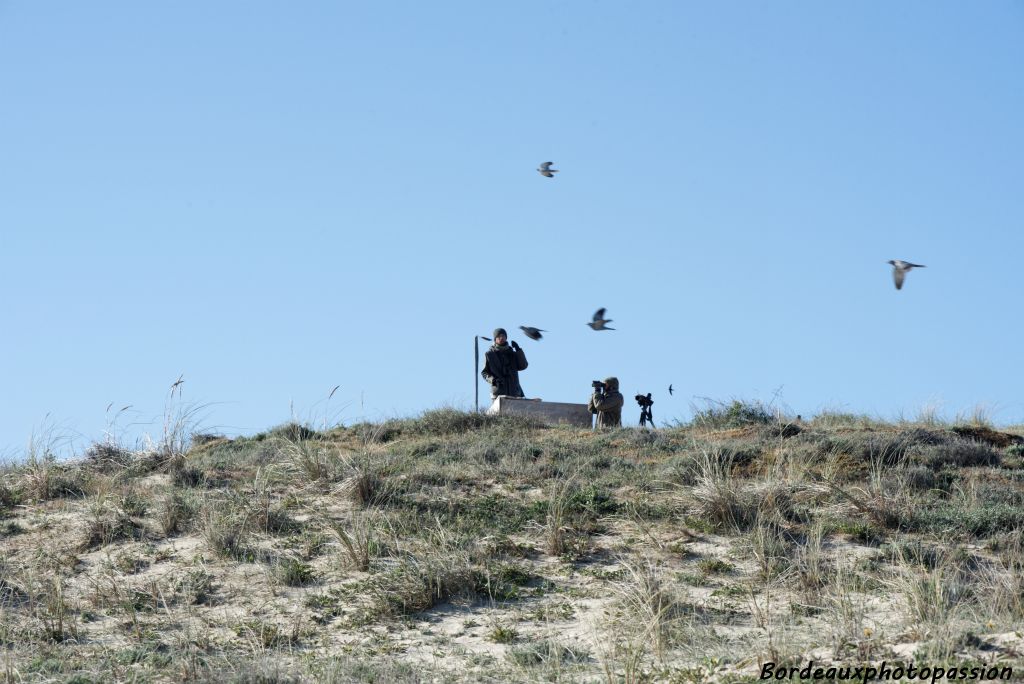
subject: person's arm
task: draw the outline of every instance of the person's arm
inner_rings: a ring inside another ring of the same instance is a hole
[[[484,366],[481,372],[481,375],[485,381],[489,384],[493,385],[495,380],[493,373],[489,370],[489,353],[485,353],[485,359]]]
[[[591,399],[591,403],[596,410],[601,411],[606,411],[624,406],[624,396],[619,392],[615,392],[602,395],[595,394]]]
[[[518,371],[524,370],[529,366],[524,351],[513,341],[516,362]]]

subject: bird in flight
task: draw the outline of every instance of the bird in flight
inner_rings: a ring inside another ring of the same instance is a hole
[[[591,322],[586,324],[596,331],[605,330],[616,330],[612,328],[606,327],[606,324],[612,322],[611,319],[604,319],[606,308],[600,308],[595,313]]]
[[[893,277],[896,288],[898,291],[902,288],[907,272],[913,268],[921,268],[926,266],[899,260],[891,260],[887,262],[893,266]]]
[[[549,178],[553,178],[555,176],[553,174],[558,172],[558,170],[552,169],[550,168],[553,163],[554,162],[548,161],[541,164],[537,171],[542,175]]]
[[[519,326],[526,336],[533,340],[537,341],[542,339],[542,332],[548,332],[548,331],[539,329],[534,327],[526,326]]]
[[[668,391],[671,396],[673,393],[673,386],[671,383],[668,388]]]

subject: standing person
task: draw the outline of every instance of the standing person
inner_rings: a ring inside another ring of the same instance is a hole
[[[595,381],[593,394],[589,401],[588,408],[591,412],[597,414],[597,428],[621,427],[621,414],[624,403],[623,395],[619,391],[619,380],[615,377],[608,377],[601,383]]]
[[[514,397],[521,397],[525,396],[519,381],[518,372],[527,369],[528,364],[525,354],[515,341],[507,344],[507,332],[502,328],[496,328],[493,333],[494,343],[485,354],[485,361],[481,376],[491,385],[491,395],[492,399],[502,395]]]

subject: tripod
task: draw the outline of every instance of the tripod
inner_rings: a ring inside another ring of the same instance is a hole
[[[645,396],[639,394],[635,397],[641,409],[641,412],[639,424],[641,427],[645,427],[649,421],[652,428],[654,428],[653,414],[652,413],[653,400],[650,393]]]
[[[647,423],[650,422],[652,428],[655,428],[654,424],[651,405],[646,407],[641,408],[641,413],[639,425],[642,426],[646,426]]]

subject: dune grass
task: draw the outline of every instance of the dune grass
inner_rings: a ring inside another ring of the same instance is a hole
[[[831,413],[792,422],[762,406],[736,402],[712,406],[689,423],[662,430],[623,429],[594,432],[442,409],[415,418],[324,429],[288,424],[251,437],[169,438],[149,452],[97,445],[76,461],[58,463],[42,454],[0,472],[0,678],[4,681],[521,681],[756,681],[758,663],[830,659],[840,663],[926,658],[933,664],[1017,662],[1024,627],[1024,452],[1011,431],[996,430],[982,412],[948,424],[926,415],[893,423]]]

